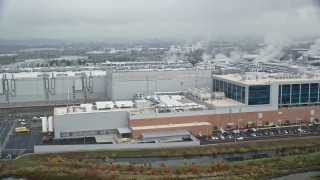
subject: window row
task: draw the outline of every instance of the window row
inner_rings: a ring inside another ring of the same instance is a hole
[[[315,102],[320,102],[319,91],[320,91],[318,83],[306,83],[304,84],[287,84],[279,85],[279,92],[278,101],[279,105],[294,104],[299,104]]]
[[[245,87],[244,87],[230,83],[214,79],[213,80],[213,90],[217,92],[224,92],[227,98],[229,98],[237,101],[243,103],[245,103]]]
[[[66,132],[61,132],[60,135],[61,138],[72,137],[80,137],[89,136],[100,135],[111,134],[115,134],[118,132],[115,130],[94,130],[90,131],[82,131]]]
[[[270,85],[256,85],[254,86],[249,86],[248,101],[248,105],[257,105],[270,104]]]

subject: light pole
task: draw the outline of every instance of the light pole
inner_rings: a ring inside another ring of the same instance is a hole
[[[301,125],[301,120],[300,122],[300,131],[299,135],[300,133],[300,139],[301,137],[301,130],[302,132]]]
[[[238,119],[238,124],[237,128],[238,138],[240,133],[239,128],[239,121],[243,120],[242,119]],[[235,143],[237,138],[236,134],[235,132]]]

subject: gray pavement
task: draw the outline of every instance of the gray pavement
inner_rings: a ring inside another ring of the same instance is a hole
[[[10,157],[12,158],[16,156],[27,153],[33,153],[34,151],[34,145],[37,145],[42,144],[42,139],[44,135],[41,131],[41,122],[39,121],[32,121],[32,117],[15,117],[17,118],[11,117],[0,118],[0,132],[1,152],[0,156],[1,154],[0,160],[10,159]],[[15,133],[15,128],[18,127],[24,127],[22,126],[27,127],[32,130],[28,133]],[[21,120],[20,122],[19,119],[25,119],[25,124],[21,124]]]

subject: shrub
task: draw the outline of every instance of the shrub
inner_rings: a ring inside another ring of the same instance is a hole
[[[140,166],[139,171],[141,173],[145,172],[144,171],[144,167],[142,166]]]
[[[62,163],[62,157],[58,155],[59,156],[56,156],[52,158],[49,160],[51,164],[51,165],[55,166],[59,164],[61,161]]]
[[[158,171],[156,169],[152,168],[149,170],[149,174],[150,174],[154,175],[158,173]]]
[[[174,170],[174,173],[177,174],[181,174],[181,170],[178,168]]]
[[[251,127],[256,127],[256,123],[254,122],[252,122],[251,125]]]
[[[98,171],[99,170],[103,171],[106,170],[106,167],[102,164],[101,163],[98,167]]]
[[[132,171],[130,172],[135,171],[135,167],[132,165],[127,165],[126,167],[125,165],[124,171]]]
[[[172,172],[171,168],[168,167],[164,169],[163,172],[167,174],[170,174]]]
[[[185,167],[184,172],[187,173],[193,172],[193,169],[191,168],[186,168]]]
[[[115,171],[117,168],[117,166],[113,164],[113,166],[112,164],[109,168],[110,171]]]
[[[198,174],[203,172],[201,168],[197,167],[196,166],[193,170],[194,173]]]

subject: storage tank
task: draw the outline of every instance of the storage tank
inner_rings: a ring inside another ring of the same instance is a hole
[[[88,112],[92,112],[92,106],[88,105],[86,106],[85,107],[85,111]]]
[[[49,116],[48,119],[48,130],[49,132],[53,132],[53,116]]]
[[[48,132],[48,124],[47,117],[40,117],[42,120],[42,132]]]

